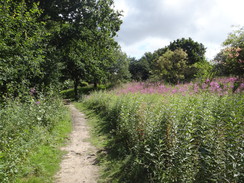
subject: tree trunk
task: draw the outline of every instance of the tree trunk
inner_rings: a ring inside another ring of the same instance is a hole
[[[79,81],[80,80],[76,79],[74,81],[74,94],[75,100],[78,100],[79,99],[78,92],[78,87]]]
[[[94,88],[97,88],[98,86],[97,82],[94,82]]]
[[[97,88],[98,86],[97,78],[96,80],[94,77],[93,85],[94,83],[94,88]]]

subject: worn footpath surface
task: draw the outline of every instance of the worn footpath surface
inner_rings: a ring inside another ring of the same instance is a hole
[[[86,123],[85,116],[80,112],[72,105],[69,105],[70,109],[72,113],[73,123],[73,130],[70,136],[70,141],[66,146],[61,149],[68,152],[64,157],[63,161],[61,163],[61,168],[55,177],[57,183],[96,183],[99,175],[99,170],[96,164],[96,153],[97,149],[93,146],[91,144],[88,140],[90,138],[89,133],[89,128]]]

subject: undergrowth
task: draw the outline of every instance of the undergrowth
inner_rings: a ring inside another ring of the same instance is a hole
[[[144,182],[183,183],[187,182],[191,183],[214,182],[227,182],[238,183],[244,181],[244,170],[243,166],[244,162],[243,154],[244,140],[243,134],[244,130],[243,120],[244,114],[244,96],[241,94],[228,95],[222,96],[206,93],[182,96],[177,94],[173,95],[164,96],[156,94],[148,95],[135,94],[117,95],[112,93],[98,92],[89,96],[84,100],[83,105],[97,113],[102,120],[97,120],[97,125],[101,134],[105,134],[109,137],[104,149],[106,152],[104,154],[107,167],[103,172],[107,177],[107,182]]]
[[[66,138],[68,133],[71,131],[71,124],[70,115],[67,109],[65,108],[60,100],[56,98],[43,98],[43,97],[38,100],[32,98],[23,103],[16,100],[12,101],[12,100],[7,101],[4,106],[0,109],[0,182],[52,182],[52,178],[54,174],[58,169],[62,154],[59,148]]]

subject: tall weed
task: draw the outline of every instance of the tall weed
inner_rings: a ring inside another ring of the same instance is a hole
[[[107,120],[107,124],[108,133],[112,134],[117,144],[123,147],[118,150],[119,157],[131,160],[121,168],[121,172],[129,172],[121,177],[116,181],[131,182],[173,182],[177,183],[194,182],[230,182],[236,183],[244,181],[243,172],[243,145],[244,139],[243,135],[244,129],[243,119],[244,115],[244,96],[240,94],[220,96],[220,95],[206,93],[191,95],[167,95],[163,96],[158,94],[148,95],[135,94],[117,95],[112,93],[98,92],[86,98],[84,102],[89,108],[95,110]]]

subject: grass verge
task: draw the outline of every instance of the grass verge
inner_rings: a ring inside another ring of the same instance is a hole
[[[72,127],[71,122],[71,118],[68,109],[63,110],[64,116],[63,120],[59,121],[54,128],[52,133],[47,137],[46,143],[39,146],[34,150],[30,154],[30,155],[23,165],[22,164],[21,171],[19,177],[16,182],[19,183],[50,183],[54,181],[54,177],[55,173],[59,170],[59,166],[63,156],[64,152],[60,150],[60,147],[63,146],[67,139],[68,134],[71,132]]]
[[[90,127],[90,136],[91,134],[90,142],[95,146],[98,148],[98,158],[97,156],[98,164],[101,169],[101,175],[99,180],[98,181],[99,183],[116,182],[120,182],[120,178],[121,176],[119,175],[122,171],[124,164],[126,164],[125,162],[129,160],[129,155],[127,158],[121,157],[119,152],[118,154],[120,148],[116,146],[116,139],[114,139],[112,135],[109,133],[107,123],[105,119],[101,116],[97,114],[94,110],[89,109],[87,106],[82,103],[75,102],[74,104],[77,109],[83,112],[86,116],[88,124]]]

